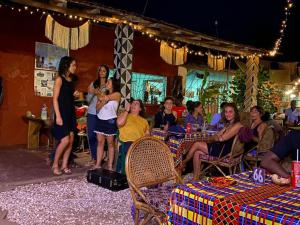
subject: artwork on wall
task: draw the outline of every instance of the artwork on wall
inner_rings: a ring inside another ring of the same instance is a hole
[[[53,97],[53,89],[55,77],[57,76],[58,71],[58,67],[60,59],[64,56],[69,56],[69,50],[51,44],[36,42],[35,49],[35,60],[34,83],[34,92],[36,96]]]
[[[38,42],[36,42],[35,47],[35,69],[39,69],[52,70],[58,71],[58,67],[60,59],[64,56],[68,56],[70,54],[69,53],[68,49],[66,49],[50,44]]]
[[[53,89],[55,77],[57,76],[57,71],[41,70],[35,70],[34,77],[34,91],[36,96],[41,96],[52,97],[53,95]]]

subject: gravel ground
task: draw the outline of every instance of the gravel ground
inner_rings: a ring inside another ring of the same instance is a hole
[[[10,191],[0,192],[0,208],[8,210],[8,219],[22,225],[47,225],[62,224],[66,225],[73,224],[79,225],[83,224],[112,225],[132,225],[133,221],[131,215],[131,197],[128,189],[117,192],[113,192],[95,185],[86,182],[84,178],[79,179],[72,179],[56,181],[45,183],[22,186]]]

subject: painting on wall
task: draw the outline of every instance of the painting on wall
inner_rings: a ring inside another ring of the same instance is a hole
[[[60,59],[64,56],[69,56],[69,50],[51,44],[36,42],[35,49],[35,60],[34,83],[34,92],[36,96],[51,97],[53,96],[53,91],[54,81],[58,73],[58,68]]]
[[[39,69],[50,70],[58,71],[58,67],[60,59],[64,56],[68,56],[69,55],[69,51],[70,50],[59,47],[58,46],[46,43],[36,42],[35,47],[35,69]]]

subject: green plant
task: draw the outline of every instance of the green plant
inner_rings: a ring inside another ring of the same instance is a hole
[[[265,70],[262,66],[260,66],[258,75],[257,94],[257,105],[261,107],[266,111],[272,113],[276,111],[276,107],[278,107],[278,103],[282,97],[282,91],[278,89],[274,83],[270,81],[269,71]],[[238,70],[232,82],[232,90],[233,88],[232,96],[233,102],[235,102],[238,108],[243,109],[244,107],[245,94],[246,87],[245,83],[246,79],[246,75],[240,70]]]
[[[206,112],[207,106],[207,105],[213,102],[216,102],[216,98],[223,95],[225,93],[221,93],[220,90],[224,85],[225,84],[217,83],[210,85],[208,85],[209,72],[207,71],[205,71],[201,86],[200,90],[199,91],[199,98],[202,105],[202,107],[203,115],[206,116],[207,114],[207,110]]]

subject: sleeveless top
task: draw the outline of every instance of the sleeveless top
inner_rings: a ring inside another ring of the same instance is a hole
[[[62,75],[61,80],[62,78],[62,83],[59,94],[58,98],[59,110],[63,121],[63,125],[61,126],[57,125],[56,122],[54,122],[54,137],[58,140],[59,140],[68,135],[69,135],[70,132],[74,132],[76,128],[76,120],[75,109],[74,98],[73,94],[75,89],[74,90],[74,85],[73,81],[67,81]],[[54,121],[55,121],[56,121],[56,114],[54,117]]]
[[[117,118],[117,112],[119,103],[118,101],[112,100],[113,101],[108,101],[100,110],[97,114],[98,118],[102,120],[107,120]]]
[[[262,122],[258,124],[253,128],[251,130],[253,131],[253,135],[256,137],[259,137],[258,128],[263,122]]]

